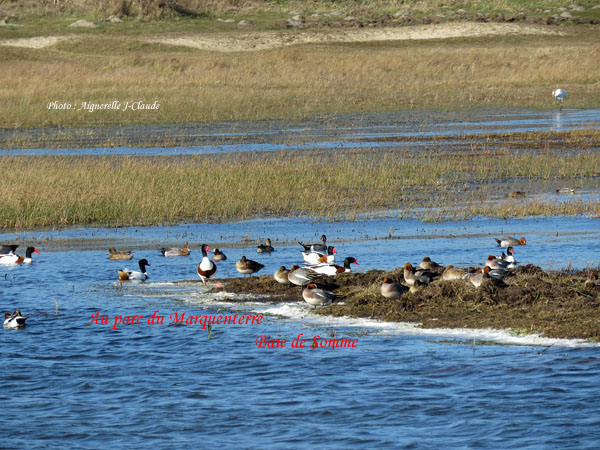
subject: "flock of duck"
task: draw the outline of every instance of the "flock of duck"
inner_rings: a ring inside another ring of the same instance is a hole
[[[381,295],[388,299],[398,299],[407,292],[416,292],[435,280],[464,280],[479,288],[487,280],[502,285],[505,278],[510,275],[517,264],[514,247],[526,245],[526,238],[507,237],[500,239],[495,238],[498,247],[507,248],[500,256],[489,255],[483,267],[466,269],[449,265],[444,267],[426,256],[416,267],[407,262],[403,268],[403,280],[395,281],[388,277],[384,279],[380,289]],[[276,282],[285,285],[294,285],[302,287],[302,298],[311,306],[326,306],[340,299],[340,296],[324,288],[332,284],[327,278],[341,273],[350,272],[352,264],[359,265],[355,257],[345,257],[343,265],[334,264],[337,252],[334,246],[327,245],[327,237],[322,234],[320,242],[311,244],[299,243],[302,248],[301,254],[303,259],[302,265],[295,264],[289,269],[282,265],[273,275]],[[227,261],[227,256],[216,247],[210,259],[208,255],[211,250],[209,245],[201,244],[202,259],[195,269],[205,287],[211,278],[219,288],[223,286],[215,279],[218,262]],[[27,247],[25,257],[15,253],[19,245],[0,245],[0,265],[31,264],[33,254],[40,254],[35,247]],[[147,267],[151,266],[146,258],[138,261],[139,271],[118,268],[119,282],[148,280]],[[235,264],[236,270],[243,275],[251,275],[260,271],[265,267],[262,263],[249,259],[244,255]],[[4,327],[13,328],[24,326],[29,315],[24,315],[16,308],[12,314],[5,313]],[[183,248],[163,248],[159,250],[164,257],[190,256],[190,249],[187,242]],[[111,247],[108,251],[110,260],[132,260],[133,254],[129,251],[119,251]],[[271,253],[275,250],[270,239],[266,239],[265,243],[257,246],[257,253]],[[600,285],[597,274],[592,273],[586,284]]]

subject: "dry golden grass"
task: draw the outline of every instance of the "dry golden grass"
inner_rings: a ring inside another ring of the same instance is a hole
[[[0,190],[3,199],[0,211],[0,228],[28,228],[40,226],[85,224],[142,225],[188,221],[226,221],[258,216],[352,217],[358,213],[397,210],[399,216],[419,216],[425,220],[480,215],[518,216],[536,214],[600,214],[600,201],[575,201],[560,203],[533,198],[529,200],[501,199],[490,204],[489,199],[499,196],[499,189],[510,189],[510,176],[533,180],[551,179],[559,185],[566,181],[592,179],[600,166],[600,155],[593,151],[584,151],[576,155],[547,154],[532,156],[493,154],[483,151],[470,156],[419,154],[400,150],[391,152],[303,153],[234,154],[221,156],[143,157],[1,157],[2,166],[12,168],[0,179]]]
[[[557,37],[508,39],[479,39],[460,42],[426,43],[395,43],[364,45],[312,45],[249,53],[219,54],[107,37],[91,37],[59,43],[54,50],[27,50],[4,47],[0,59],[0,71],[3,81],[0,87],[0,127],[27,127],[45,125],[74,125],[112,123],[163,123],[309,117],[319,113],[373,111],[418,108],[446,108],[509,105],[528,107],[549,107],[554,104],[550,92],[559,85],[569,92],[568,105],[583,107],[598,104],[600,94],[597,61],[600,54],[600,40],[561,40]],[[79,109],[82,102],[105,103],[114,100],[122,102],[137,100],[160,103],[159,111],[98,111],[91,113]],[[46,108],[50,101],[71,103],[73,110],[59,111]]]

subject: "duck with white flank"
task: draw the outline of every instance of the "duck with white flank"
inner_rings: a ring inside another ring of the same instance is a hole
[[[476,272],[472,274],[469,275],[469,281],[476,287],[480,287],[485,279],[489,277],[488,275],[490,271],[490,270],[489,266],[485,266],[483,270],[479,267]]]
[[[304,286],[318,279],[319,275],[315,272],[305,267],[301,267],[297,265],[293,265],[290,270],[288,274],[288,280],[293,284],[299,286]]]
[[[590,286],[600,286],[600,280],[598,279],[598,275],[595,273],[591,273],[589,276],[589,277],[585,282],[584,284]]]
[[[271,243],[271,242],[270,238],[266,238],[265,244],[259,244],[257,247],[257,253],[270,253],[274,251],[275,250]]]
[[[303,289],[302,294],[304,300],[310,305],[315,307],[318,306],[326,306],[339,299],[339,296],[329,291],[322,289],[318,288],[316,284],[310,283]]]
[[[523,246],[527,245],[526,244],[526,240],[524,236],[523,238],[517,239],[513,237],[505,237],[507,238],[497,239],[499,238],[493,238],[497,241],[498,247]]]
[[[129,251],[118,251],[114,248],[110,248],[108,249],[109,255],[109,260],[130,260],[133,258],[133,254]]]
[[[25,316],[21,314],[21,312],[16,308],[12,314],[9,314],[7,311],[5,314],[5,319],[3,325],[6,328],[17,328],[22,327],[26,325],[26,320],[32,315],[30,314]]]
[[[223,261],[227,260],[227,256],[223,253],[217,248],[215,248],[213,252],[213,255],[212,260],[215,261]]]
[[[162,248],[161,247],[160,252],[166,257],[189,256],[190,254],[189,244],[186,242],[185,246],[182,248],[178,248],[174,247],[170,248]]]
[[[280,267],[274,274],[274,278],[278,283],[282,284],[287,285],[291,284],[288,277],[290,271],[288,268],[287,270],[285,266],[280,266]]]
[[[325,253],[327,252],[327,248],[326,241],[327,240],[326,235],[322,235],[321,238],[321,243],[317,244],[304,244],[300,242],[297,242],[308,252],[316,252]]]
[[[324,264],[313,266],[307,267],[317,273],[327,275],[333,276],[342,273],[347,272],[351,272],[351,264],[359,265],[355,257],[348,257],[344,259],[344,266],[333,264]]]
[[[393,281],[389,278],[385,278],[381,286],[380,291],[383,297],[390,299],[399,299],[404,293],[408,291],[408,288],[401,284]]]
[[[210,247],[206,244],[202,244],[201,249],[203,257],[201,261],[197,267],[197,272],[202,281],[204,286],[206,287],[206,280],[213,276],[217,270],[217,265],[212,261],[208,258],[207,253],[210,252]],[[215,280],[217,287],[222,287],[222,285]]]
[[[118,270],[119,278],[120,276],[120,281],[127,281],[132,280],[143,281],[149,278],[146,271],[146,266],[150,266],[149,262],[145,259],[141,259],[138,264],[139,264],[140,271],[130,271],[126,268],[122,270]]]
[[[39,254],[39,252],[36,248],[32,247],[28,247],[26,250],[26,256],[24,257],[20,255],[13,253],[12,252],[8,254],[0,255],[0,265],[14,265],[24,263],[29,265],[32,261],[32,254],[34,253]]]
[[[501,258],[504,261],[508,263],[507,267],[505,268],[509,269],[513,269],[516,268],[517,264],[516,258],[514,256],[515,251],[514,250],[512,246],[507,247],[507,255],[505,255],[503,251]]]
[[[261,270],[265,266],[258,262],[248,259],[244,255],[242,257],[235,265],[237,271],[245,275],[253,274]]]
[[[429,284],[433,280],[434,276],[431,272],[422,270],[417,270],[409,263],[404,264],[404,277],[405,281],[409,286],[413,286],[415,283],[415,281],[419,281],[420,284],[425,285]]]
[[[327,246],[327,253],[315,252],[302,252],[303,258],[305,263],[312,264],[316,264],[325,263],[332,264],[335,259],[335,254],[337,254],[336,249],[332,246]]]

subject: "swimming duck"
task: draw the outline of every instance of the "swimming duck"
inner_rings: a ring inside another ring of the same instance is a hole
[[[189,256],[190,254],[189,246],[187,242],[183,248],[162,248],[161,247],[160,252],[166,257]]]
[[[336,249],[332,246],[328,246],[326,254],[319,252],[302,252],[303,258],[305,263],[312,264],[316,264],[325,263],[332,264],[335,259],[335,254],[337,254]]]
[[[110,248],[108,249],[109,255],[109,260],[131,260],[133,257],[131,251],[118,251],[114,248]]]
[[[265,244],[261,244],[257,246],[257,253],[270,253],[276,250],[272,247],[270,238],[266,238]]]
[[[350,265],[353,264],[359,265],[355,257],[348,257],[344,259],[344,266],[333,264],[324,264],[313,266],[307,267],[311,270],[320,274],[330,275],[331,276],[346,272],[351,272],[351,268]]]
[[[12,253],[12,252],[8,254],[0,255],[0,265],[14,265],[24,263],[29,265],[32,261],[31,257],[33,253],[39,254],[36,248],[32,247],[27,247],[26,252],[26,256],[24,257],[20,255]]]
[[[321,238],[321,243],[317,244],[311,244],[307,245],[300,242],[298,242],[300,245],[304,247],[305,251],[310,252],[318,252],[325,253],[327,252],[327,248],[326,241],[327,240],[326,235],[322,235]]]
[[[496,241],[498,245],[498,247],[521,246],[525,246],[526,245],[526,241],[525,237],[523,237],[519,239],[517,239],[513,237],[507,237],[502,239],[494,238]]]
[[[210,247],[206,244],[202,244],[201,249],[203,257],[201,261],[197,267],[197,272],[202,281],[204,286],[206,287],[206,280],[213,276],[217,270],[217,265],[212,261],[208,258],[207,253],[210,252]],[[217,287],[222,287],[222,285],[215,280]]]
[[[463,269],[452,265],[447,265],[442,274],[442,280],[447,281],[463,279],[468,273]]]
[[[264,265],[255,261],[248,259],[244,256],[235,264],[235,266],[237,271],[245,275],[248,274],[252,274],[257,272],[264,268]]]
[[[419,281],[421,285],[422,284],[427,285],[433,280],[434,276],[431,272],[423,270],[417,270],[409,263],[404,264],[404,277],[405,281],[409,286],[413,286],[415,283],[415,281]]]
[[[429,256],[425,256],[422,261],[417,267],[417,269],[421,269],[430,271],[439,268],[440,266],[439,264],[431,260]]]
[[[310,269],[305,267],[301,267],[297,265],[293,265],[290,270],[288,274],[288,280],[293,284],[299,286],[304,286],[318,279],[319,278],[318,274]]]
[[[18,244],[14,245],[6,245],[2,244],[1,246],[0,244],[0,255],[4,255],[13,254],[19,246]]]
[[[288,278],[288,275],[290,271],[284,266],[280,266],[280,267],[274,274],[274,278],[278,283],[286,285],[291,284],[291,283]]]
[[[5,314],[5,319],[3,325],[6,328],[18,328],[26,325],[26,320],[32,315],[30,314],[23,316],[18,309],[15,309],[11,315],[7,311]]]
[[[401,297],[409,289],[398,282],[394,282],[389,278],[385,278],[380,288],[380,291],[383,297],[390,299],[397,299]]]
[[[302,294],[303,298],[306,302],[312,306],[326,306],[337,300],[340,297],[329,291],[322,289],[318,288],[316,284],[310,283],[303,289]]]
[[[223,261],[227,260],[227,256],[223,253],[217,248],[215,248],[213,252],[213,255],[212,260],[215,261]]]
[[[149,278],[146,271],[146,266],[150,266],[149,262],[145,259],[141,259],[138,264],[139,264],[140,271],[129,271],[128,269],[118,270],[119,278],[120,276],[120,281],[137,280],[141,281],[145,280]]]

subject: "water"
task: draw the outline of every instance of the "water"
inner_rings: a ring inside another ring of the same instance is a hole
[[[579,341],[514,335],[504,330],[426,330],[411,324],[316,316],[302,303],[265,302],[258,298],[240,298],[227,294],[210,294],[198,283],[195,269],[200,259],[199,245],[204,242],[222,249],[230,258],[218,266],[217,279],[238,276],[233,265],[243,254],[266,265],[261,273],[271,274],[280,266],[301,262],[299,241],[316,242],[324,232],[338,251],[338,262],[351,255],[361,263],[353,270],[389,270],[428,255],[442,264],[481,265],[489,254],[500,254],[493,237],[527,236],[527,246],[515,248],[517,260],[551,270],[600,266],[600,230],[597,219],[582,217],[531,218],[518,220],[481,219],[436,223],[397,219],[397,210],[352,221],[318,223],[307,219],[265,219],[223,224],[187,224],[169,227],[83,228],[0,234],[0,242],[37,246],[41,252],[28,267],[0,267],[1,309],[32,314],[24,330],[1,329],[0,422],[3,432],[0,448],[194,448],[303,449],[316,448],[495,449],[595,449],[600,439],[598,346]],[[598,127],[600,112],[564,110],[560,112],[493,111],[440,114],[407,113],[399,119],[394,115],[328,118],[325,125],[311,122],[285,126],[274,122],[254,131],[245,124],[216,124],[174,131],[220,143],[171,149],[90,149],[89,154],[117,153],[261,151],[384,145],[377,140],[389,136],[410,136],[417,128],[423,139],[413,146],[425,145],[428,136]],[[260,325],[215,325],[210,332],[201,325],[169,325],[174,314],[189,316],[263,316]],[[139,258],[150,260],[148,283],[119,284],[117,268],[135,269]],[[309,348],[314,336],[351,340],[355,348]],[[191,257],[163,258],[158,248],[183,245],[188,240],[192,246]],[[108,261],[110,246],[134,250],[134,261]],[[278,250],[270,255],[257,255],[256,244],[269,236]],[[261,338],[288,340],[283,348],[259,348],[255,341]],[[123,134],[148,133],[148,128],[122,128]],[[114,325],[118,318],[135,317],[139,323]],[[301,349],[291,345],[299,335],[308,340]],[[301,138],[291,145],[285,141],[292,134]],[[153,132],[162,133],[173,128],[154,126]],[[147,323],[152,316],[164,318],[162,323]],[[552,197],[565,202],[569,195]],[[242,135],[248,142],[234,142]]]
[[[1,421],[5,433],[1,448],[125,447],[130,448],[170,448],[218,446],[228,448],[517,448],[521,449],[596,448],[600,433],[598,409],[600,364],[598,347],[577,341],[517,336],[501,330],[423,330],[412,325],[315,316],[304,304],[233,300],[231,295],[208,295],[202,285],[183,282],[194,279],[200,253],[196,246],[189,257],[163,258],[157,248],[187,240],[195,246],[203,241],[220,246],[230,259],[219,265],[218,277],[236,276],[233,263],[243,254],[265,263],[264,273],[271,273],[282,264],[300,262],[300,247],[293,240],[316,241],[323,232],[343,255],[354,254],[361,264],[354,270],[387,269],[422,258],[424,251],[443,263],[482,262],[490,252],[498,252],[491,235],[526,235],[529,244],[516,250],[522,261],[551,266],[598,264],[598,220],[583,218],[528,219],[508,222],[485,220],[432,224],[383,218],[353,222],[316,223],[306,220],[259,220],[228,224],[207,224],[121,229],[77,229],[0,235],[0,242],[36,243],[41,253],[30,266],[0,268],[0,285],[4,309],[33,314],[24,330],[1,330],[3,374],[0,378]],[[210,336],[202,325],[169,325],[172,315],[263,315],[261,325],[214,325]],[[134,268],[139,258],[149,259],[149,283],[118,284],[116,268]],[[314,336],[355,339],[355,348],[309,348]],[[134,261],[110,261],[106,250],[110,244],[134,249]],[[271,236],[277,249],[271,256],[256,254],[256,241]],[[258,348],[256,338],[288,339],[284,348]],[[114,326],[117,316],[143,316],[139,324]],[[303,348],[291,348],[291,342],[300,334],[308,340]],[[154,314],[165,317],[163,324],[147,324]],[[108,318],[104,325],[93,320],[95,313]]]
[[[582,110],[569,109],[546,111],[535,111],[520,109],[481,109],[476,110],[444,112],[440,111],[399,111],[386,113],[337,115],[297,122],[279,121],[249,122],[229,122],[189,125],[162,125],[79,128],[82,136],[65,137],[64,129],[24,130],[6,130],[3,137],[19,140],[35,138],[55,146],[57,142],[66,142],[65,148],[53,149],[47,148],[14,149],[9,152],[14,155],[167,155],[222,154],[242,152],[258,152],[316,150],[347,150],[368,148],[405,147],[419,149],[435,146],[452,149],[471,149],[472,142],[465,141],[464,137],[476,137],[486,134],[562,131],[578,129],[600,129],[600,109]],[[121,139],[130,142],[127,146],[105,147],[89,146],[89,141],[94,142],[99,139]],[[166,147],[148,143],[166,136],[172,142],[186,142],[184,146]],[[410,138],[410,142],[390,142],[384,140],[391,138]],[[434,141],[435,138],[463,137],[459,140]],[[73,142],[74,149],[68,145],[70,138]]]

